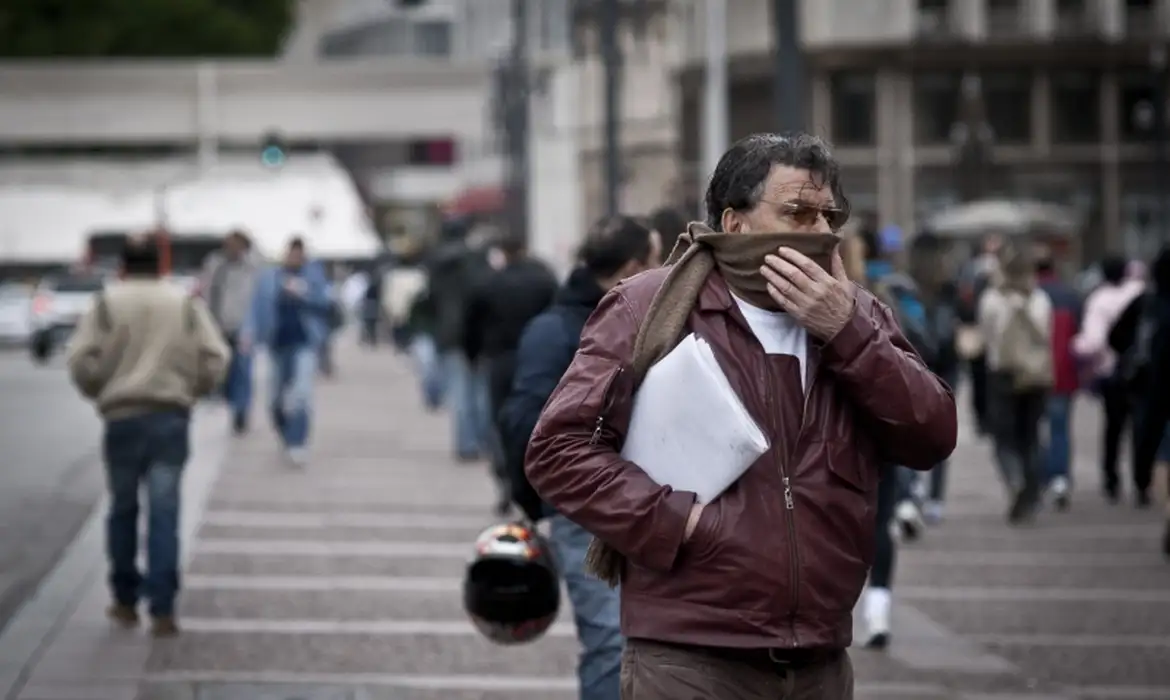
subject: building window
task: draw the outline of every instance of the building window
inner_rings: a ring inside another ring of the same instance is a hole
[[[1019,34],[1024,26],[1020,3],[1016,0],[987,0],[987,25],[988,35],[999,36]]]
[[[1086,0],[1057,0],[1056,7],[1056,28],[1058,34],[1069,36],[1081,35],[1091,33],[1093,28]]]
[[[961,75],[958,71],[919,73],[914,80],[914,123],[915,141],[920,144],[940,144],[948,142],[952,127],[957,120],[960,95]]]
[[[415,55],[428,56],[450,56],[452,52],[452,28],[450,22],[441,20],[425,20],[413,23],[413,46]]]
[[[1149,36],[1157,31],[1156,21],[1156,13],[1153,0],[1125,0],[1125,22],[1127,35],[1134,36]]]
[[[918,0],[917,19],[917,33],[922,37],[941,36],[950,34],[950,12],[948,0]]]
[[[988,122],[998,143],[1028,143],[1031,135],[1031,99],[1033,75],[1030,71],[997,71],[985,73],[982,78],[982,87]]]
[[[1143,71],[1133,71],[1119,76],[1119,84],[1118,97],[1119,101],[1118,116],[1120,134],[1123,141],[1137,142],[1152,139],[1155,133],[1155,99],[1154,78],[1150,73]]]
[[[830,78],[832,138],[837,145],[871,145],[875,142],[876,90],[876,77],[873,72],[853,71],[833,73]]]
[[[1100,74],[1090,71],[1061,71],[1053,74],[1051,78],[1051,124],[1053,140],[1057,143],[1089,143],[1099,141],[1101,136],[1100,117]]]

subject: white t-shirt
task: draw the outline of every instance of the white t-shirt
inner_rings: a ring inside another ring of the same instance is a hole
[[[807,332],[788,313],[765,310],[750,304],[733,295],[735,301],[753,333],[759,341],[768,355],[786,355],[794,357],[798,360],[803,388],[807,389]]]

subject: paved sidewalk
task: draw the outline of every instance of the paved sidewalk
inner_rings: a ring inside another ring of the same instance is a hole
[[[151,642],[144,634],[116,632],[102,619],[104,592],[100,521],[85,531],[37,599],[69,602],[72,613],[17,618],[36,653],[24,659],[11,633],[0,637],[0,697],[4,700],[486,700],[569,700],[575,697],[576,644],[567,607],[560,623],[536,645],[497,648],[476,635],[461,611],[459,582],[476,533],[489,523],[494,491],[485,467],[457,465],[448,455],[447,417],[420,411],[416,388],[405,363],[386,350],[369,352],[345,345],[337,349],[339,376],[320,385],[313,462],[303,473],[283,465],[261,411],[252,434],[218,453],[226,418],[217,408],[197,423],[200,447],[187,479],[186,505],[193,536],[180,610],[184,633],[179,639]],[[859,700],[1031,700],[1104,698],[1166,700],[1170,691],[1170,567],[1157,552],[1157,514],[1104,506],[1096,494],[1092,463],[1097,418],[1084,409],[1078,414],[1078,478],[1083,487],[1070,514],[1045,513],[1033,528],[1015,532],[1002,523],[1003,498],[985,448],[965,434],[953,470],[949,521],[900,553],[894,645],[883,654],[854,650]]]

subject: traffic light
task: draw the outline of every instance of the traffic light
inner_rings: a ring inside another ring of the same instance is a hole
[[[260,160],[263,165],[270,168],[279,168],[286,162],[288,154],[286,146],[282,138],[276,134],[268,134],[263,140],[260,153]]]

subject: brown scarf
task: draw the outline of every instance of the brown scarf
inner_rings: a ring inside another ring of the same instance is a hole
[[[841,240],[835,234],[761,233],[728,234],[714,231],[703,223],[695,222],[689,225],[687,232],[680,235],[666,262],[671,269],[653,298],[636,338],[632,361],[635,391],[651,367],[671,351],[681,339],[687,320],[710,273],[717,268],[733,294],[757,307],[776,310],[776,305],[768,293],[766,282],[759,270],[766,256],[773,254],[781,247],[794,248],[831,273],[831,256]],[[625,559],[621,554],[596,538],[591,542],[585,566],[600,579],[613,586],[619,585],[625,566]]]

